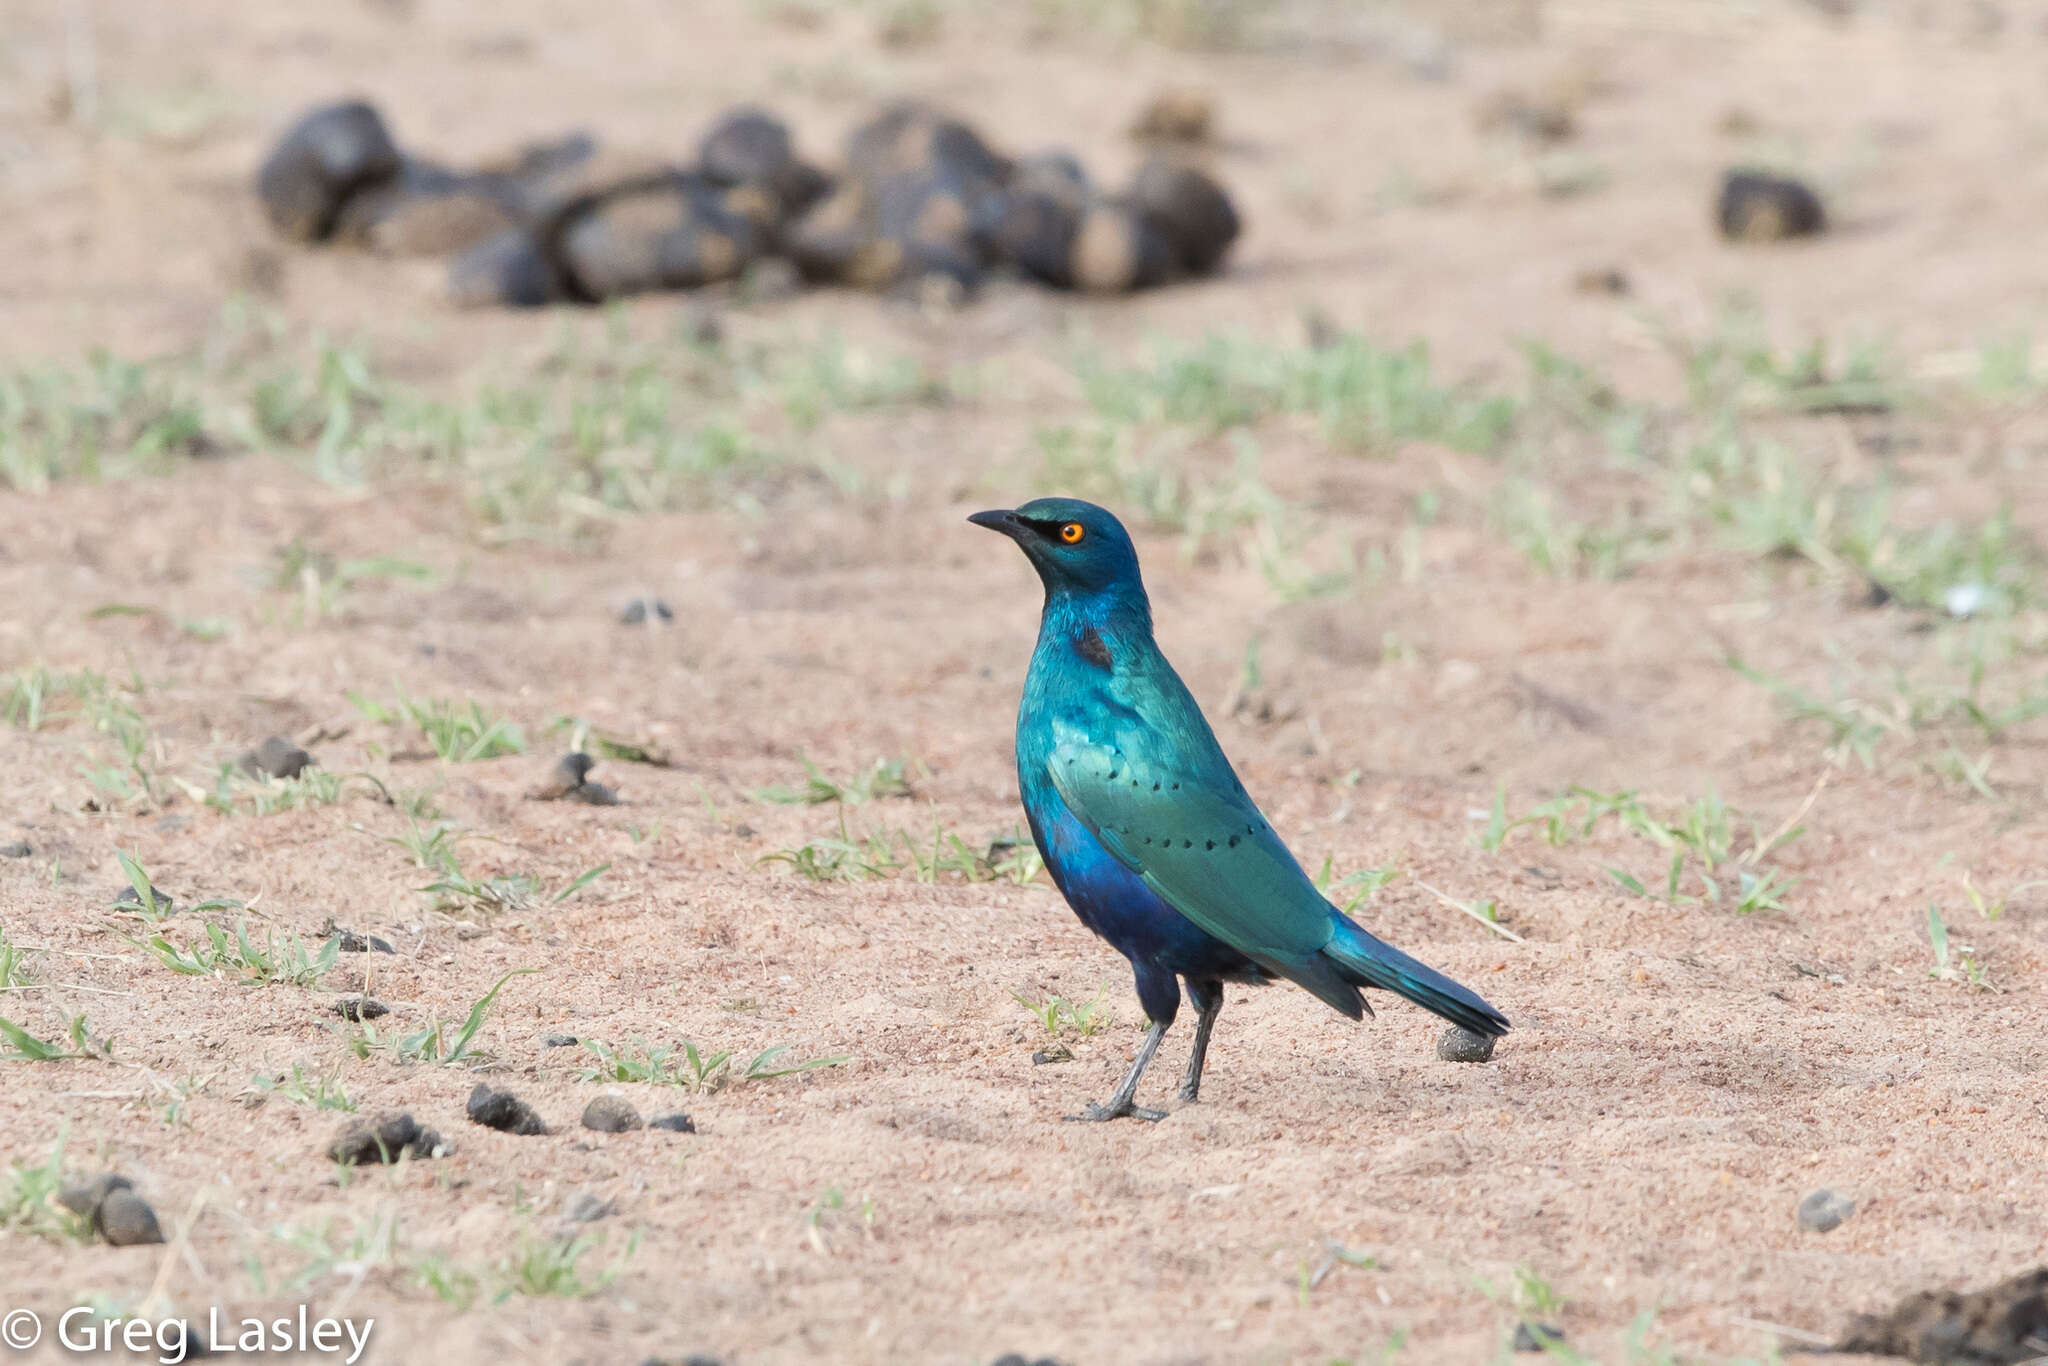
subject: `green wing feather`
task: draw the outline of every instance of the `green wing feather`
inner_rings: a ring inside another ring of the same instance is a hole
[[[1062,800],[1107,849],[1193,924],[1276,972],[1295,980],[1347,1014],[1359,1014],[1358,994],[1320,955],[1336,929],[1330,905],[1232,777],[1227,790],[1131,751],[1071,738],[1056,747],[1048,763],[1049,776]]]

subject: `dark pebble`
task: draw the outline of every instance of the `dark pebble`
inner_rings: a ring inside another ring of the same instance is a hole
[[[132,1189],[133,1183],[127,1177],[107,1172],[84,1184],[63,1188],[58,1195],[58,1202],[73,1213],[89,1220],[93,1218],[104,1201],[115,1191]]]
[[[573,751],[559,760],[546,778],[527,793],[529,799],[546,801],[563,800],[601,806],[618,805],[619,801],[616,791],[606,785],[587,781],[587,776],[596,762],[590,755]]]
[[[30,857],[33,851],[28,843],[21,841],[15,841],[0,845],[0,857],[19,859]]]
[[[1574,277],[1573,286],[1580,293],[1621,297],[1630,294],[1632,289],[1631,281],[1625,272],[1615,267],[1597,268],[1582,269]]]
[[[580,1041],[577,1036],[564,1034],[551,1034],[542,1039],[543,1046],[547,1048],[572,1047],[577,1045]]]
[[[991,149],[971,127],[931,107],[912,101],[897,101],[849,135],[845,156],[846,166],[854,176],[873,183],[895,173],[921,169],[942,169],[958,180],[993,185],[1003,180],[1009,169],[1008,163]]]
[[[1564,1342],[1564,1335],[1561,1330],[1550,1324],[1531,1323],[1526,1321],[1517,1324],[1510,1349],[1515,1353],[1547,1351],[1550,1344]]]
[[[351,101],[314,108],[286,132],[259,169],[256,190],[275,229],[298,241],[319,241],[329,236],[344,204],[353,193],[396,177],[402,166],[401,154],[376,109],[364,101]]]
[[[614,1095],[600,1095],[589,1103],[580,1119],[583,1127],[597,1132],[618,1133],[643,1128],[643,1120],[637,1110],[624,1098]]]
[[[1167,156],[1155,154],[1142,165],[1129,188],[1129,199],[1141,215],[1169,241],[1181,272],[1203,276],[1216,270],[1241,231],[1241,220],[1231,200],[1220,184],[1195,167],[1178,164]]]
[[[112,904],[117,907],[126,906],[141,909],[141,902],[133,886],[124,886],[113,897]],[[166,915],[170,913],[174,904],[172,898],[158,889],[151,887],[151,892],[157,914]]]
[[[707,133],[700,147],[700,169],[717,184],[729,185],[766,182],[772,179],[792,158],[792,142],[787,127],[771,115],[755,107],[742,107],[728,112]]]
[[[652,1119],[647,1122],[647,1128],[673,1132],[693,1134],[697,1132],[694,1122],[687,1114],[677,1112]]]
[[[1440,1035],[1436,1047],[1437,1055],[1441,1060],[1458,1063],[1485,1063],[1493,1057],[1496,1042],[1493,1037],[1472,1032],[1453,1025]]]
[[[1746,171],[1729,171],[1724,178],[1715,213],[1722,235],[1732,241],[1761,242],[1815,234],[1825,230],[1825,212],[1816,192],[1797,180]]]
[[[336,1002],[333,1008],[336,1014],[345,1020],[358,1023],[383,1017],[389,1014],[389,1008],[375,999],[366,997],[350,997]]]
[[[467,251],[517,227],[517,189],[492,177],[463,175],[428,162],[408,157],[397,179],[352,196],[336,220],[332,239],[366,247],[384,255],[444,257]]]
[[[979,209],[984,219],[977,225],[984,241],[996,259],[1010,264],[1029,278],[1061,288],[1071,287],[1070,258],[1082,211],[1080,203],[1070,203],[1051,190],[1014,187],[1006,193],[989,196]]]
[[[488,1128],[521,1136],[541,1135],[547,1132],[546,1125],[532,1107],[509,1092],[496,1091],[486,1084],[478,1083],[467,1101],[467,1115],[471,1121]]]
[[[175,1361],[187,1361],[215,1357],[216,1353],[205,1337],[197,1331],[189,1321],[172,1320],[164,1323],[158,1330],[159,1335],[155,1344],[162,1349],[161,1357]]]
[[[278,736],[267,737],[256,749],[243,753],[237,765],[251,777],[264,776],[281,779],[296,779],[315,762],[307,751]]]
[[[652,620],[662,623],[673,622],[673,613],[665,602],[657,598],[634,598],[626,607],[620,616],[621,624],[636,625]]]
[[[337,927],[331,931],[333,937],[338,943],[338,951],[346,953],[360,953],[373,952],[391,954],[396,952],[390,943],[378,936],[365,934],[343,928]]]
[[[586,779],[596,762],[590,755],[580,752],[570,752],[557,761],[544,779],[528,791],[528,798],[535,800],[586,800],[581,794]]]
[[[581,1192],[569,1203],[563,1215],[571,1223],[591,1223],[610,1217],[618,1212],[614,1203],[589,1192]]]
[[[1032,1056],[1033,1065],[1044,1065],[1070,1061],[1073,1056],[1071,1051],[1065,1044],[1056,1044],[1051,1047],[1035,1051]]]
[[[566,294],[541,244],[528,231],[515,229],[489,238],[454,257],[448,266],[445,288],[449,301],[461,307],[511,306],[516,307],[538,307],[561,300]]]
[[[1080,218],[1069,249],[1067,275],[1073,288],[1092,293],[1117,293],[1156,286],[1173,278],[1178,264],[1177,251],[1151,218],[1127,201],[1106,198],[1091,205]]]
[[[732,206],[706,181],[680,175],[664,183],[614,194],[573,220],[561,232],[558,250],[571,292],[582,301],[596,302],[648,290],[693,288],[736,277],[761,248],[763,234],[756,220]]]
[[[1214,99],[1207,90],[1189,88],[1161,90],[1144,108],[1130,130],[1132,136],[1142,139],[1189,143],[1198,143],[1210,140],[1214,122]]]
[[[1819,1233],[1830,1232],[1839,1226],[1855,1212],[1854,1202],[1829,1189],[1823,1188],[1812,1192],[1802,1199],[1797,1208],[1797,1223],[1803,1231]]]
[[[131,1189],[124,1186],[110,1191],[94,1213],[92,1221],[95,1230],[109,1245],[122,1246],[161,1244],[165,1240],[153,1208]]]
[[[873,248],[873,228],[868,215],[866,191],[860,184],[848,183],[820,201],[789,226],[784,235],[784,245],[802,277],[813,282],[851,282],[860,273],[862,260]]]
[[[706,135],[700,147],[700,170],[709,181],[722,186],[756,186],[766,191],[774,198],[777,219],[802,211],[830,190],[830,178],[797,158],[786,125],[758,108],[744,107],[729,111]]]
[[[402,1157],[431,1158],[444,1155],[450,1150],[438,1134],[419,1125],[409,1113],[400,1113],[369,1121],[354,1121],[344,1126],[326,1150],[329,1160],[348,1165],[395,1163]]]

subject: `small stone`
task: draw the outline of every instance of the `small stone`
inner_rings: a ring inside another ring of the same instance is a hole
[[[509,1092],[495,1091],[488,1084],[478,1083],[467,1101],[467,1115],[471,1121],[488,1128],[521,1136],[542,1135],[548,1128],[532,1107]]]
[[[1169,242],[1179,269],[1198,276],[1216,271],[1241,230],[1241,219],[1224,187],[1201,170],[1156,153],[1143,164],[1132,181],[1127,197],[1136,211]]]
[[[212,1346],[189,1320],[169,1319],[158,1326],[156,1339],[151,1345],[158,1349],[162,1357],[174,1361],[190,1361],[215,1357]]]
[[[1438,1057],[1446,1062],[1467,1063],[1483,1063],[1491,1060],[1495,1047],[1495,1039],[1491,1036],[1479,1034],[1456,1026],[1448,1027],[1440,1036],[1436,1048]]]
[[[333,1008],[335,1013],[345,1020],[358,1023],[384,1017],[390,1013],[388,1007],[375,999],[366,997],[349,997],[336,1002]]]
[[[1614,267],[1591,267],[1580,270],[1574,277],[1574,288],[1579,293],[1621,297],[1631,293],[1632,287],[1630,279],[1621,269]]]
[[[1032,1055],[1033,1065],[1044,1065],[1070,1061],[1073,1056],[1071,1049],[1063,1043],[1056,1043],[1049,1047],[1035,1051]]]
[[[582,1126],[597,1132],[619,1133],[643,1128],[643,1120],[637,1110],[621,1096],[605,1094],[595,1098],[588,1104],[581,1118]]]
[[[673,622],[673,613],[669,606],[659,598],[635,598],[629,602],[621,614],[621,624],[636,625],[651,621],[666,624]]]
[[[140,899],[132,885],[123,887],[112,897],[112,904],[116,907],[130,907],[139,910],[141,906]],[[172,898],[152,886],[150,890],[156,915],[170,915],[174,904]]]
[[[1725,174],[1715,213],[1722,236],[1734,242],[1763,242],[1816,234],[1826,229],[1826,216],[1818,195],[1804,183],[1790,178],[1739,170]]]
[[[564,226],[555,245],[569,291],[580,300],[595,302],[654,289],[692,288],[736,277],[765,244],[767,235],[758,219],[744,211],[753,199],[730,202],[702,177],[677,176],[656,185],[613,192]]]
[[[569,798],[581,787],[596,762],[591,756],[580,751],[566,754],[556,762],[546,778],[529,790],[528,797],[533,800],[560,800]]]
[[[1551,1345],[1564,1343],[1564,1333],[1553,1325],[1525,1321],[1517,1324],[1510,1349],[1515,1353],[1548,1351]]]
[[[892,174],[915,170],[943,170],[953,179],[990,185],[1000,183],[1008,169],[1006,161],[986,144],[974,129],[934,108],[910,99],[894,103],[852,132],[847,141],[844,163],[853,177],[875,184]]]
[[[378,936],[366,934],[339,927],[332,927],[329,934],[337,941],[339,953],[364,953],[371,952],[391,954],[396,951],[389,942]]]
[[[1196,88],[1170,88],[1159,92],[1145,107],[1129,130],[1133,138],[1188,143],[1200,143],[1210,140],[1214,127],[1214,99],[1208,91]]]
[[[132,1189],[132,1181],[118,1174],[106,1173],[80,1185],[63,1188],[58,1195],[58,1202],[73,1213],[89,1220],[93,1218],[104,1201],[115,1191]]]
[[[1092,204],[1079,219],[1069,246],[1065,277],[1070,287],[1089,293],[1119,293],[1161,285],[1174,277],[1180,260],[1176,245],[1160,229],[1151,216],[1125,200],[1105,198]]]
[[[615,790],[602,783],[586,782],[566,794],[566,800],[597,806],[614,806],[619,804],[620,800]]]
[[[1518,90],[1501,90],[1483,99],[1474,111],[1474,123],[1480,132],[1514,134],[1536,143],[1554,143],[1570,139],[1578,129],[1572,100],[1558,95],[1534,96]]]
[[[419,1125],[409,1113],[402,1112],[372,1121],[354,1121],[344,1126],[326,1150],[329,1160],[346,1165],[395,1163],[404,1157],[422,1159],[442,1156],[451,1151],[438,1134]]]
[[[32,851],[31,846],[24,841],[17,840],[0,845],[0,857],[19,859],[31,857]]]
[[[327,239],[349,197],[361,190],[394,179],[401,171],[402,157],[376,109],[363,101],[350,101],[311,109],[283,135],[259,170],[256,190],[274,227],[286,236],[303,242]]]
[[[351,197],[336,221],[333,239],[368,247],[381,255],[403,257],[446,257],[468,251],[515,229],[519,220],[516,190],[486,177],[463,175],[409,158],[397,180]]]
[[[571,1223],[591,1223],[613,1216],[618,1210],[614,1203],[589,1192],[581,1192],[571,1201],[564,1212],[564,1217]]]
[[[677,1112],[655,1118],[647,1122],[647,1128],[680,1133],[693,1134],[697,1132],[694,1122],[686,1113]]]
[[[130,1246],[164,1243],[164,1237],[153,1208],[130,1188],[124,1185],[109,1192],[93,1214],[93,1229],[112,1246]]]
[[[1828,1233],[1838,1227],[1854,1213],[1855,1203],[1830,1189],[1822,1188],[1812,1192],[1802,1199],[1797,1208],[1797,1223],[1804,1232]]]
[[[278,736],[267,737],[256,749],[244,753],[238,760],[238,766],[251,777],[266,776],[279,779],[296,779],[315,762],[310,754],[290,741]]]
[[[571,1047],[576,1046],[580,1041],[577,1036],[560,1033],[547,1035],[542,1042],[544,1047],[548,1048]]]
[[[563,299],[565,292],[541,244],[526,230],[514,229],[489,238],[454,257],[449,263],[444,287],[448,301],[460,307],[538,307]]]

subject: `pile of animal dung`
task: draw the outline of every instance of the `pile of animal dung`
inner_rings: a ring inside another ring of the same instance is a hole
[[[2008,1366],[2048,1359],[2048,1266],[2019,1274],[1988,1289],[1973,1292],[1929,1291],[1912,1294],[1884,1316],[1860,1316],[1834,1351],[1898,1357],[1929,1366]]]
[[[993,272],[1006,271],[1054,288],[1114,294],[1217,272],[1241,225],[1235,206],[1215,179],[1170,152],[1155,151],[1121,192],[1103,192],[1071,154],[1010,157],[993,148],[969,125],[920,103],[893,103],[851,133],[836,177],[800,157],[785,124],[757,108],[734,109],[710,127],[689,165],[609,149],[583,134],[528,146],[489,164],[461,170],[401,149],[373,105],[353,100],[312,109],[281,138],[258,171],[257,189],[272,225],[293,241],[347,243],[388,255],[448,256],[450,296],[459,304],[536,306],[558,301],[595,302],[647,291],[689,289],[735,278],[755,262],[784,257],[804,281],[881,291],[939,289],[964,297]]]

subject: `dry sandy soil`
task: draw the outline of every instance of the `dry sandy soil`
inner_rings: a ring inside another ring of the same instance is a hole
[[[750,419],[804,473],[710,486],[666,512],[571,519],[578,535],[506,537],[459,473],[383,460],[364,482],[323,482],[290,442],[117,478],[0,491],[0,670],[98,671],[142,719],[153,796],[117,799],[90,777],[120,752],[76,698],[36,729],[0,725],[0,836],[33,850],[0,862],[0,926],[30,964],[0,1013],[50,1040],[80,1011],[112,1057],[0,1065],[0,1153],[132,1175],[176,1242],[170,1252],[0,1232],[5,1307],[117,1306],[375,1316],[375,1362],[985,1362],[1012,1350],[1071,1363],[1323,1362],[1495,1360],[1523,1300],[1597,1362],[1633,1361],[1631,1322],[1687,1360],[1767,1357],[1773,1323],[1824,1336],[1918,1288],[1985,1284],[2048,1259],[2048,893],[2043,727],[1915,731],[1885,687],[1892,670],[1939,680],[1966,628],[1908,604],[1873,609],[1829,557],[1760,556],[1706,526],[1663,540],[1624,578],[1544,574],[1487,513],[1510,462],[1416,440],[1361,459],[1285,415],[1252,424],[1275,495],[1372,565],[1339,594],[1284,602],[1234,532],[1196,538],[1135,517],[1162,636],[1268,814],[1310,866],[1401,871],[1356,913],[1368,927],[1485,992],[1517,1025],[1488,1067],[1437,1061],[1438,1022],[1398,1001],[1355,1028],[1294,989],[1231,990],[1202,1098],[1156,1125],[1060,1122],[1119,1078],[1142,1027],[1123,963],[1076,924],[1048,885],[947,873],[816,881],[764,856],[848,829],[985,845],[1018,824],[1009,736],[1038,590],[1015,551],[960,519],[1047,490],[1034,428],[1091,419],[1070,359],[1227,332],[1295,347],[1306,308],[1388,344],[1427,340],[1440,376],[1519,392],[1533,336],[1678,422],[1686,393],[1663,332],[1704,338],[1727,291],[1747,290],[1780,343],[1881,341],[1912,377],[1973,375],[1979,344],[2039,323],[2048,190],[2040,15],[2011,6],[1887,6],[1841,21],[1806,7],[1555,3],[1532,34],[1462,16],[1279,14],[1314,41],[1211,54],[953,5],[928,43],[888,48],[859,7],[805,25],[771,4],[0,3],[0,350],[15,369],[78,365],[89,347],[184,366],[222,336],[222,307],[251,287],[288,334],[351,337],[394,383],[447,396],[542,367],[563,336],[670,349],[682,302],[647,298],[615,314],[457,314],[435,300],[433,267],[271,244],[245,186],[265,141],[307,100],[357,90],[379,99],[405,141],[464,157],[572,126],[675,149],[733,101],[772,102],[817,156],[886,94],[949,101],[1010,145],[1068,144],[1114,175],[1138,155],[1121,130],[1152,87],[1190,81],[1214,90],[1248,231],[1223,280],[1107,304],[1005,286],[947,316],[850,294],[715,299],[732,353],[807,356],[822,338],[983,378],[954,396]],[[1760,422],[1817,487],[1891,481],[1904,527],[2011,511],[2028,576],[2048,514],[2041,423],[2027,397]],[[1609,867],[1661,890],[1665,852],[1612,820],[1555,847],[1534,827],[1483,840],[1497,787],[1514,816],[1572,786],[1633,791],[1665,818],[1715,792],[1738,814],[1722,880],[1764,867],[1791,884],[1778,910],[1633,896]],[[264,814],[206,805],[221,765],[264,736],[318,731],[318,761],[436,806],[472,875],[538,877],[539,895],[495,910],[422,892],[404,812],[352,779],[339,802]],[[190,944],[201,899],[235,898],[254,933],[317,937],[330,918],[398,949],[342,959],[312,988],[170,972],[116,910],[123,849],[180,905],[162,932]],[[840,1066],[709,1090],[619,1085],[644,1114],[687,1109],[697,1134],[585,1132],[591,1056],[554,1036],[848,1059]],[[1840,230],[1811,244],[1737,250],[1711,236],[1707,208],[1720,166],[1754,150],[1804,167],[1830,195]],[[337,1081],[364,1115],[404,1108],[445,1136],[450,1156],[347,1175],[322,1156],[343,1116],[252,1085],[295,1068]],[[398,693],[479,705],[525,730],[524,755],[446,764],[348,701]],[[352,1054],[332,1003],[363,989],[391,1006],[384,1037],[452,1020],[515,969],[466,1058],[451,1067]],[[561,715],[660,744],[672,765],[602,764],[620,807],[524,800],[562,749]],[[1542,155],[1473,127],[1482,97],[1574,71],[1592,76],[1575,140]],[[1600,432],[1559,429],[1515,458],[1566,514],[1593,521],[1615,506]],[[1866,689],[1882,738],[1867,765],[1727,667],[1730,652],[1814,692]],[[904,757],[912,792],[844,807],[773,804],[757,794],[803,780],[802,757],[839,776]],[[613,1203],[565,1296],[517,1284],[583,1192]],[[2040,685],[2040,597],[2003,621],[1986,688],[2010,699]],[[554,1132],[517,1138],[465,1122],[480,1075],[534,1103]],[[1012,993],[1104,1004],[1064,1063]],[[1209,473],[1232,467],[1230,438],[1153,423],[1142,437]],[[1824,1185],[1858,1203],[1835,1232],[1801,1232],[1794,1206]],[[94,82],[52,115],[82,49],[66,13],[87,17]],[[674,606],[673,626],[621,626],[620,606],[646,592]],[[1614,266],[1631,280],[1626,298],[1576,291],[1578,272]],[[1950,972],[1931,975],[1930,902],[1951,926]],[[1183,1024],[1143,1095],[1158,1103],[1185,1055]],[[1445,904],[1492,899],[1512,942]],[[342,572],[379,556],[425,567],[424,578]],[[1804,833],[1744,866],[1741,856],[1796,817]]]

